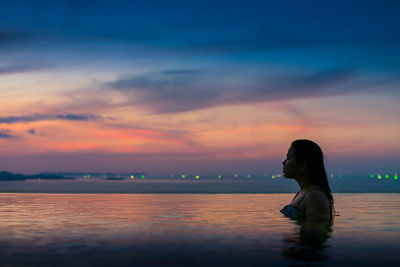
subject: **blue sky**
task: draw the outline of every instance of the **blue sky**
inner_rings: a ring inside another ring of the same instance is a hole
[[[156,166],[157,172],[191,169],[198,170],[207,167],[208,173],[234,165],[240,170],[280,169],[281,158],[291,141],[298,138],[314,139],[325,148],[334,169],[362,172],[365,162],[372,162],[370,171],[382,168],[396,173],[399,156],[398,119],[400,40],[399,1],[191,1],[0,1],[0,97],[7,101],[0,110],[0,141],[2,168],[14,171],[48,171],[48,161],[55,171],[84,171],[85,165],[93,171],[130,171],[129,162],[135,162],[147,172]],[[170,163],[171,158],[185,164]]]

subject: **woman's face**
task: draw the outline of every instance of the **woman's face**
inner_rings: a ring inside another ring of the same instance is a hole
[[[294,153],[293,148],[289,148],[288,153],[287,151],[286,159],[282,162],[283,166],[283,171],[284,177],[289,178],[297,178],[300,173],[301,169],[301,165],[297,163]]]

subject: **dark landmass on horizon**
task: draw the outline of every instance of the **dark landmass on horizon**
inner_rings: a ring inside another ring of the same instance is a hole
[[[60,175],[55,175],[43,173],[36,174],[32,175],[16,174],[15,174],[8,172],[2,171],[4,172],[0,172],[0,181],[23,181],[33,179],[55,180],[74,180],[76,179],[72,177],[68,177]]]

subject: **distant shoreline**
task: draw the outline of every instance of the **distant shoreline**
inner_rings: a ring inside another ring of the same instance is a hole
[[[48,174],[42,173],[31,175],[18,174],[14,174],[9,172],[2,171],[1,173],[0,171],[0,182],[3,181],[23,181],[36,179],[53,180],[75,180],[75,178],[73,177],[68,177],[60,175]]]

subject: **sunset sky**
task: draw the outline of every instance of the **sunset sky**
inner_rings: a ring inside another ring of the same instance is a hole
[[[24,1],[0,1],[0,171],[31,173],[47,171],[144,172],[150,173],[191,172],[205,173],[234,172],[279,172],[291,140],[305,138],[316,141],[326,153],[328,170],[341,173],[399,172],[400,152],[400,18],[400,1],[149,1],[95,1],[81,0]]]

